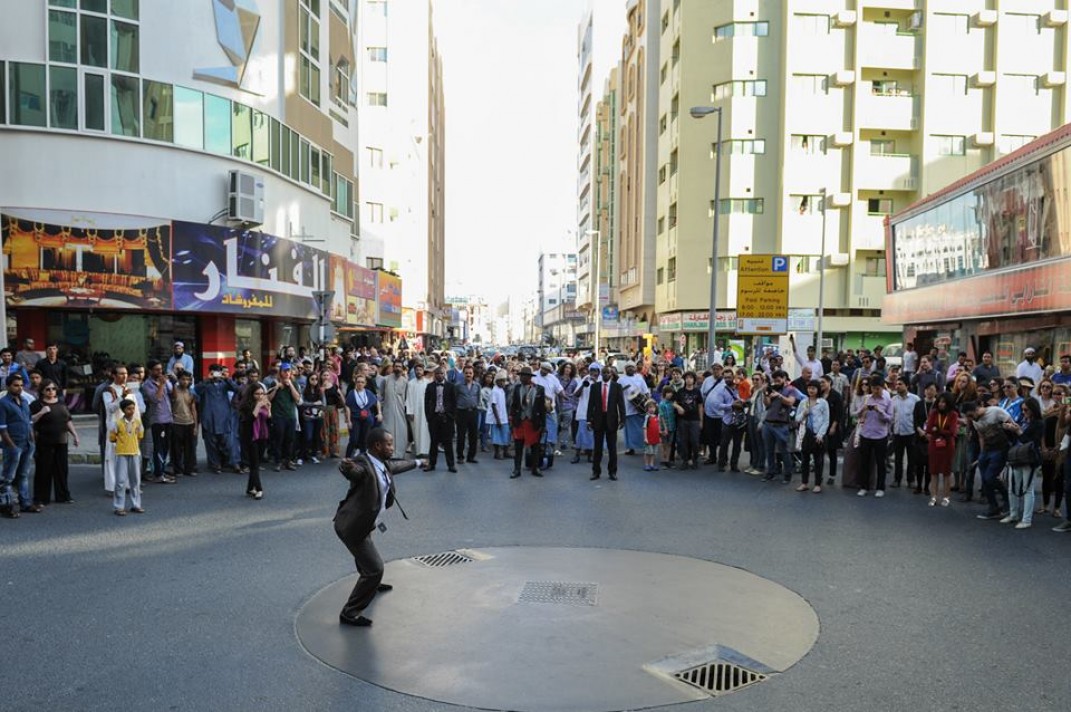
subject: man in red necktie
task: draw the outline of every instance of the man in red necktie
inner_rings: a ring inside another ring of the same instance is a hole
[[[594,431],[594,444],[592,460],[593,468],[591,480],[599,479],[601,475],[601,463],[604,444],[608,451],[607,471],[611,480],[617,480],[617,431],[625,426],[625,406],[622,388],[614,379],[616,372],[613,367],[607,367],[602,372],[602,381],[599,385],[599,398],[589,398],[587,418],[587,427]]]

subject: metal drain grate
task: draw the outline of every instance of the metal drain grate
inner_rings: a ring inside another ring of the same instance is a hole
[[[690,685],[698,688],[714,696],[730,693],[767,679],[767,675],[755,672],[731,663],[721,662],[713,662],[673,674],[675,678]]]
[[[766,680],[778,671],[731,648],[715,644],[710,647],[664,658],[643,666],[647,671],[660,677],[682,683],[711,696],[725,695]]]
[[[545,582],[527,582],[520,593],[519,602],[564,604],[571,605],[597,605],[597,599],[598,585],[593,583]]]
[[[456,564],[469,563],[476,559],[454,551],[449,551],[435,554],[414,557],[413,560],[422,564],[425,566],[435,568],[451,566]]]

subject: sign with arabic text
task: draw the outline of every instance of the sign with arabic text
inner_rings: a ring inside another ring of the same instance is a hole
[[[328,253],[290,240],[260,232],[239,230],[218,226],[174,221],[173,288],[174,306],[176,310],[255,315],[266,315],[308,319],[317,318],[313,292],[327,289]]]
[[[788,333],[789,275],[789,259],[785,255],[739,255],[737,298],[738,334],[772,335]]]

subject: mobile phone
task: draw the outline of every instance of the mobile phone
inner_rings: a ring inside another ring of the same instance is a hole
[[[1071,405],[1071,396],[1066,396],[1068,397],[1064,397],[1063,402],[1064,405]]]

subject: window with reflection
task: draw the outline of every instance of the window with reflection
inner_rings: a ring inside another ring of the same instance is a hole
[[[174,116],[175,120],[174,137],[174,144],[199,150],[204,148],[204,96],[201,92],[177,86],[173,89]]]
[[[269,137],[270,121],[268,116],[262,112],[258,111],[252,111],[252,147],[251,160],[266,167],[269,163],[270,155],[270,141]]]
[[[140,135],[140,103],[139,78],[119,75],[111,75],[111,133],[118,135],[136,137]]]
[[[78,130],[78,82],[77,69],[72,67],[51,66],[49,70],[49,125],[53,128]]]
[[[106,67],[108,59],[108,34],[107,19],[88,15],[81,15],[81,21],[80,36],[81,64],[97,67]]]
[[[947,280],[962,278],[1054,258],[1071,256],[1071,215],[1066,207],[1071,180],[1071,147],[1025,165],[1011,173],[983,184],[966,193],[950,197],[918,214],[893,223],[894,289],[909,289]]]
[[[44,65],[14,62],[9,63],[9,109],[10,123],[14,125],[45,127],[47,123],[45,93],[46,82]]]
[[[111,68],[115,70],[135,73],[139,72],[139,45],[138,41],[139,29],[137,25],[112,20],[111,27]]]
[[[85,126],[86,130],[105,131],[105,123],[106,109],[104,76],[99,74],[85,73],[83,82],[84,96],[84,114]]]
[[[80,0],[80,9],[93,12],[102,13],[107,13],[108,0]]]
[[[139,0],[111,0],[111,11],[113,15],[136,21],[139,19]]]
[[[252,110],[247,106],[233,102],[231,134],[232,138],[232,155],[239,158],[251,159],[252,127]]]
[[[174,118],[173,89],[171,84],[149,81],[145,80],[144,84],[143,97],[143,134],[144,138],[168,142],[172,142],[174,138]]]
[[[204,98],[204,144],[205,150],[222,155],[230,155],[232,150],[231,131],[231,102],[224,98],[212,95],[206,94]]]
[[[53,62],[61,62],[73,64],[78,63],[78,49],[77,14],[72,12],[66,12],[55,10],[48,10],[48,30],[49,60]]]

